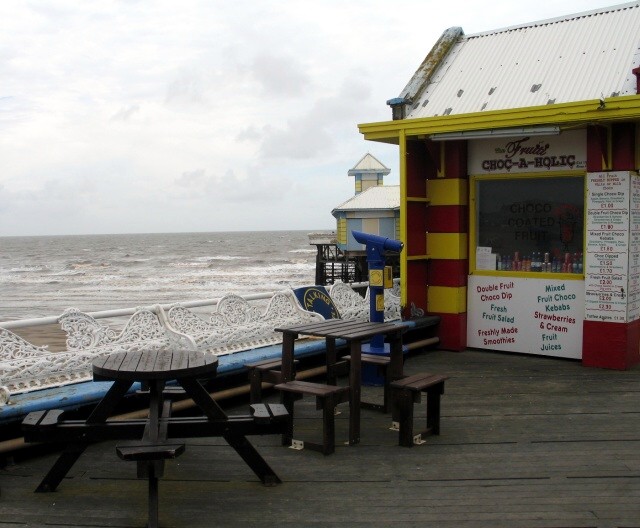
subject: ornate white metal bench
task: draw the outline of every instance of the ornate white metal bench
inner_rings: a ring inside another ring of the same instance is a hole
[[[218,355],[251,350],[281,343],[283,334],[274,332],[273,328],[299,325],[324,319],[320,314],[303,310],[292,291],[276,292],[269,300],[264,312],[237,295],[226,295],[219,301],[207,320],[196,312],[180,304],[172,305],[166,310],[159,306],[137,308],[120,331],[100,322],[91,316],[74,308],[67,309],[57,320],[66,335],[66,351],[56,352],[32,344],[6,329],[0,328],[0,406],[7,402],[9,395],[92,380],[91,363],[96,356],[133,349],[144,350],[170,345],[199,350]],[[343,319],[369,320],[369,299],[361,296],[347,284],[337,282],[329,291]],[[385,291],[385,320],[400,320],[399,297],[390,291]]]
[[[227,354],[282,343],[282,336],[281,332],[274,332],[274,328],[281,326],[292,326],[325,319],[318,314],[304,310],[299,305],[292,292],[278,292],[272,296],[264,312],[251,305],[242,297],[232,294],[224,296],[219,302],[207,321],[191,310],[179,304],[171,306],[166,312],[161,310],[159,314],[165,327],[174,335],[192,339],[198,349],[218,355]]]
[[[359,294],[347,283],[337,282],[329,288],[329,295],[337,307],[342,319],[351,319],[361,321],[368,321],[370,318],[370,291],[368,288],[364,297]],[[401,320],[401,309],[399,292],[399,288],[396,283],[393,289],[388,289],[384,291],[385,301],[385,312],[384,317],[385,321]]]
[[[179,344],[185,348],[196,348],[194,342],[185,336],[173,336],[165,330],[156,314],[157,308],[141,307],[136,309],[122,330],[118,331],[100,323],[91,316],[74,308],[67,309],[57,320],[66,334],[66,352],[51,352],[46,347],[38,347],[6,329],[0,329],[0,405],[7,402],[10,394],[17,394],[34,390],[92,380],[91,363],[94,358],[109,353],[128,350],[134,347],[138,349],[150,349],[171,343]]]
[[[281,343],[282,335],[273,331],[274,327],[300,324],[324,319],[320,315],[302,310],[291,292],[277,292],[269,301],[266,310],[262,312],[238,295],[227,295],[220,300],[208,321],[189,309],[178,304],[170,307],[166,313],[160,305],[136,308],[122,330],[117,330],[74,308],[68,309],[57,319],[66,336],[66,352],[51,352],[45,347],[37,347],[8,330],[0,328],[0,406],[7,402],[9,395],[92,380],[91,365],[94,358],[103,355],[132,349],[145,350],[170,345],[221,355]]]
[[[153,307],[138,307],[120,332],[99,322],[91,316],[74,308],[68,308],[58,319],[60,326],[67,336],[66,340],[67,352],[83,352],[90,351],[97,355],[119,351],[125,351],[134,346],[144,349],[156,348],[166,346],[172,342],[172,336],[166,330],[158,314],[161,309],[158,305]],[[195,342],[187,336],[180,336],[184,340],[180,343],[186,347],[195,349]],[[179,336],[175,337],[177,342]]]

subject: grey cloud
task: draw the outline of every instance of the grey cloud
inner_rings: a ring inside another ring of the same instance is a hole
[[[185,199],[201,201],[207,201],[218,206],[229,203],[236,204],[250,202],[280,201],[287,191],[289,184],[287,178],[270,179],[263,177],[257,168],[247,170],[249,176],[245,178],[240,178],[232,168],[221,174],[208,174],[202,169],[183,172],[181,176],[174,180],[174,186],[178,188],[177,192],[179,196]]]
[[[312,115],[305,115],[298,119],[288,122],[286,128],[269,130],[261,146],[261,155],[265,158],[276,158],[307,159],[312,158],[327,150],[333,145],[334,141],[329,131],[322,127]]]
[[[255,126],[250,126],[239,133],[235,138],[239,141],[255,141],[259,140],[263,137],[263,133],[261,133]]]
[[[353,79],[343,85],[339,93],[329,97],[318,99],[307,112],[287,122],[285,127],[277,128],[266,128],[260,152],[263,158],[275,158],[308,159],[322,154],[334,145],[341,131],[354,129],[354,119],[362,109],[362,104],[370,98],[371,92],[370,87],[358,79]]]
[[[264,93],[268,95],[272,95],[284,97],[289,97],[302,95],[309,84],[309,77],[304,71],[302,65],[290,58],[263,54],[255,57],[251,65],[251,71],[255,79],[261,86]]]
[[[111,118],[112,121],[129,121],[134,114],[140,111],[140,104],[134,104],[127,107],[124,107],[114,114]]]
[[[168,85],[165,98],[165,103],[172,103],[203,104],[207,100],[205,83],[204,83],[200,74],[196,72],[182,72]]]
[[[175,179],[174,183],[181,187],[188,187],[194,185],[198,185],[205,181],[206,177],[205,170],[203,169],[198,169],[198,170],[183,172],[181,176]]]

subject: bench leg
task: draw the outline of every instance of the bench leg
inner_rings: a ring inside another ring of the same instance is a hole
[[[159,499],[158,478],[151,465],[149,469],[148,488],[148,528],[158,528],[159,522]]]
[[[438,435],[440,434],[440,404],[442,389],[440,386],[430,388],[427,392],[427,414],[426,419],[427,425],[427,429],[431,434]]]
[[[316,410],[322,410],[322,444],[306,441],[304,442],[305,446],[312,450],[318,451],[325,455],[331,454],[335,452],[335,410],[338,399],[333,395],[316,396]],[[293,393],[282,391],[281,400],[289,414],[289,420],[285,431],[282,435],[282,445],[288,447],[292,445],[293,439],[294,401],[302,397]]]
[[[390,384],[390,380],[388,374],[387,369],[384,369],[383,376],[384,376],[383,397],[383,406],[382,410],[386,415],[389,411],[389,404]]]
[[[323,436],[322,453],[326,456],[335,452],[335,409],[336,405],[333,397],[326,397],[322,399],[323,425]]]
[[[250,403],[252,404],[261,403],[262,399],[262,377],[257,368],[251,369],[249,374],[250,388]]]
[[[281,445],[287,447],[291,446],[293,438],[294,409],[294,403],[296,398],[291,394],[286,392],[282,392],[281,397],[281,402],[285,407],[288,413],[290,418],[288,422],[285,430],[282,434],[281,439]]]
[[[399,423],[399,445],[407,447],[413,447],[413,406],[414,402],[413,395],[409,390],[398,390],[394,397],[394,411],[393,413]]]

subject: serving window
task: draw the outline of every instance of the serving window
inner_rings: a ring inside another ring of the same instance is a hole
[[[511,175],[507,177],[475,177],[474,221],[472,237],[475,241],[475,270],[560,273],[583,274],[584,216],[584,178],[580,176],[559,176],[531,177]]]

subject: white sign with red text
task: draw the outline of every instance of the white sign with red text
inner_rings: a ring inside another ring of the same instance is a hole
[[[467,343],[469,347],[560,357],[582,359],[582,326],[584,318],[584,282],[579,280],[554,280],[471,275],[468,284],[468,310]]]

